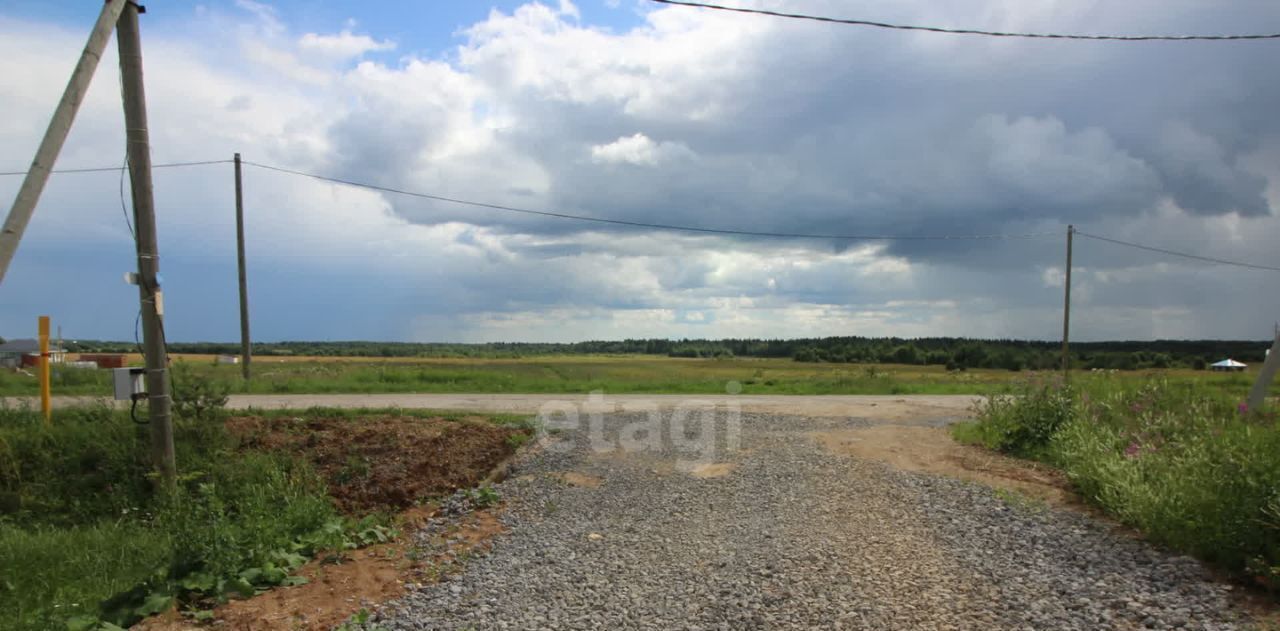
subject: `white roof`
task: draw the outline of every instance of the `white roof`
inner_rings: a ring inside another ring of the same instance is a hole
[[[12,353],[16,354],[39,353],[40,349],[39,342],[34,339],[12,339],[0,345],[0,353]],[[65,352],[61,348],[57,348],[55,344],[51,339],[50,346],[50,352],[55,353]]]
[[[1232,359],[1226,359],[1213,364],[1211,365],[1214,367],[1246,367],[1247,365],[1243,363],[1236,361]]]

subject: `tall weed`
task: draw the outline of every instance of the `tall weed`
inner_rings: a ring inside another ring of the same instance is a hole
[[[127,413],[96,405],[92,408],[57,410],[52,425],[22,409],[0,413],[0,618],[17,630],[59,628],[76,614],[123,625],[191,590],[220,590],[225,586],[250,593],[259,585],[278,581],[300,562],[298,541],[315,539],[338,518],[318,476],[301,460],[240,450],[219,420],[184,418],[175,419],[175,445],[182,478],[174,491],[161,491],[151,482],[148,427],[134,423]]]
[[[1137,527],[1155,542],[1194,555],[1230,571],[1251,576],[1274,589],[1280,587],[1280,426],[1273,415],[1247,414],[1224,391],[1155,379],[1139,384],[1082,379],[1069,389],[1028,384],[1018,396],[991,398],[979,406],[976,423],[956,429],[957,438],[1021,456],[1030,456],[1056,465],[1066,473],[1083,496],[1127,524]]]
[[[989,448],[1025,457],[1042,457],[1056,432],[1074,417],[1074,390],[1055,378],[1040,378],[1022,383],[1020,392],[1015,395],[989,395],[977,404],[976,413],[981,420],[978,435],[982,443]]]

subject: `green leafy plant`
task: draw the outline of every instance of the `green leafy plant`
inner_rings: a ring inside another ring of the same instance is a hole
[[[343,465],[334,475],[334,480],[340,484],[346,484],[367,478],[371,470],[371,461],[365,456],[357,454],[348,454]]]
[[[506,439],[507,445],[513,450],[517,450],[531,440],[534,434],[533,433],[517,432],[509,435]]]
[[[373,614],[363,607],[346,622],[336,627],[334,631],[381,631],[383,627],[369,622]]]
[[[1026,457],[1035,457],[1042,454],[1059,428],[1072,419],[1074,414],[1074,390],[1053,378],[1025,382],[1017,395],[990,395],[977,404],[975,412],[981,422],[980,438],[984,445],[993,449]]]
[[[201,420],[219,416],[227,404],[230,387],[224,382],[194,373],[190,366],[182,362],[177,362],[171,367],[173,411],[180,417]]]
[[[479,487],[467,490],[467,494],[472,504],[479,508],[485,508],[493,505],[497,503],[501,500],[500,494],[491,486],[486,484]]]

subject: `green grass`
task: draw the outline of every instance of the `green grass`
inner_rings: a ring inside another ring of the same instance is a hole
[[[111,370],[101,370],[59,367],[51,370],[51,389],[55,394],[98,395],[106,396],[111,394]],[[0,396],[39,396],[39,384],[34,371],[20,372],[7,369],[0,369]]]
[[[744,393],[805,394],[865,393],[902,394],[921,392],[970,392],[992,380],[973,374],[949,374],[942,370],[917,369],[898,377],[880,367],[807,365],[787,360],[706,360],[632,356],[628,357],[544,358],[525,360],[428,360],[408,362],[283,362],[259,367],[251,384],[235,383],[235,391],[259,393],[374,393],[397,392],[475,393],[584,393],[597,390],[613,393],[651,393],[704,394],[725,393],[728,382],[737,381]],[[205,366],[211,372],[228,374],[224,367]]]
[[[1018,397],[993,397],[981,406],[977,421],[954,427],[956,439],[1047,462],[1064,470],[1084,498],[1120,520],[1141,530],[1150,540],[1180,552],[1192,554],[1236,574],[1280,588],[1280,423],[1275,412],[1242,414],[1239,405],[1247,388],[1231,390],[1163,379],[1136,382],[1080,378],[1067,387],[1049,380],[1023,384]]]
[[[130,589],[168,561],[170,549],[154,540],[153,530],[132,520],[104,520],[94,524],[67,528],[45,527],[24,528],[0,522],[0,611],[0,615],[12,629],[39,629],[60,628],[62,621],[80,615],[96,614],[99,603],[116,594]]]
[[[191,375],[224,383],[232,393],[287,394],[345,393],[585,393],[595,390],[617,393],[725,394],[729,382],[738,382],[743,394],[982,394],[1007,392],[1027,373],[982,369],[948,373],[942,366],[802,363],[786,359],[733,358],[729,359],[693,359],[638,355],[556,356],[518,359],[348,359],[338,360],[259,358],[253,363],[253,381],[243,383],[238,365],[214,365],[210,357],[188,356],[179,359]],[[110,395],[109,371],[77,371],[65,368],[52,386],[56,395]],[[1171,369],[1160,373],[1172,381],[1195,383],[1226,392],[1248,387],[1251,374],[1224,374]],[[35,396],[38,392],[36,379],[19,373],[0,372],[0,396]],[[1152,371],[1117,372],[1112,378],[1127,381],[1144,380]]]

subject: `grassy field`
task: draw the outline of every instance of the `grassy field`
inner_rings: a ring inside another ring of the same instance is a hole
[[[730,382],[740,383],[743,394],[981,394],[1007,392],[1031,373],[981,369],[948,373],[942,366],[805,363],[784,359],[692,359],[637,355],[561,356],[514,359],[420,359],[267,357],[253,360],[253,380],[247,384],[241,380],[239,365],[215,365],[212,356],[182,355],[173,357],[192,375],[225,383],[233,393],[309,394],[316,393],[584,393],[595,390],[617,393],[650,393],[701,394],[724,393]],[[110,395],[109,371],[54,369],[53,387],[55,395]],[[1174,382],[1193,382],[1217,391],[1242,392],[1251,384],[1252,373],[1223,374],[1177,369],[1157,372]],[[20,373],[0,372],[0,396],[34,396],[38,391],[35,378]],[[1154,370],[1111,373],[1112,380],[1142,380],[1152,375]]]

